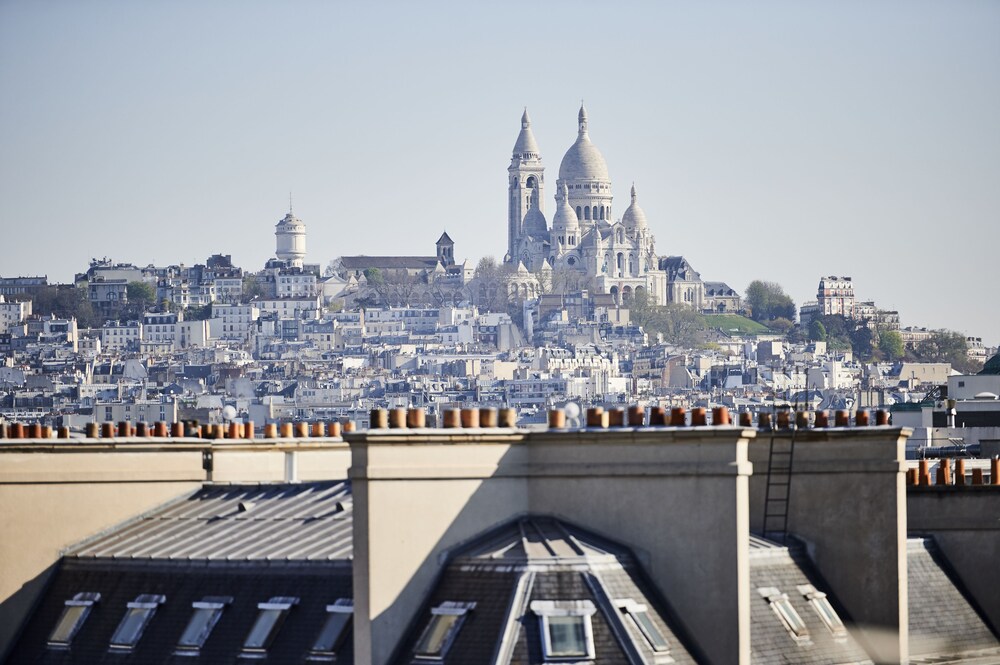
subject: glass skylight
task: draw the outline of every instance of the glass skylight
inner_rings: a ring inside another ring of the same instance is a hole
[[[343,642],[347,627],[351,622],[353,615],[353,600],[341,598],[326,608],[328,616],[308,656],[308,660],[332,660],[335,650],[339,648]]]
[[[759,593],[764,597],[789,631],[796,638],[805,639],[809,637],[808,629],[798,613],[791,604],[787,594],[782,593],[777,588],[771,587],[758,588]]]
[[[165,602],[165,596],[156,594],[142,594],[137,597],[135,601],[128,603],[126,613],[117,628],[110,641],[110,650],[129,651],[133,649],[140,639],[145,628],[160,604]]]
[[[817,590],[811,585],[801,585],[797,587],[799,592],[805,597],[827,627],[835,637],[841,637],[847,634],[846,628],[829,601],[826,594]]]
[[[298,604],[299,599],[295,597],[273,597],[267,603],[258,603],[259,614],[244,643],[241,655],[252,657],[263,657],[277,635],[284,621],[292,607]]]
[[[669,652],[669,644],[650,616],[647,606],[630,600],[616,601],[616,604],[623,613],[629,617],[654,652]]]
[[[72,599],[65,601],[65,608],[60,618],[48,639],[48,646],[54,648],[67,648],[85,621],[93,605],[100,600],[100,593],[81,592],[74,595]]]
[[[175,654],[180,655],[189,655],[196,656],[220,618],[225,607],[232,603],[232,597],[210,596],[192,603],[194,612],[179,640]]]
[[[417,658],[438,659],[443,659],[455,639],[467,613],[476,607],[474,602],[461,602],[447,601],[439,606],[431,609],[432,616],[430,621],[421,636],[414,653]]]

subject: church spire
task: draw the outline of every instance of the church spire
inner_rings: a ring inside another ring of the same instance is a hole
[[[587,136],[588,130],[588,116],[582,99],[581,102],[581,107],[578,115],[579,129],[579,135],[582,137]]]

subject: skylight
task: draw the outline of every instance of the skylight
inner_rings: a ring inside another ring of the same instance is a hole
[[[127,604],[127,611],[117,628],[110,641],[110,651],[131,651],[139,641],[146,626],[153,616],[159,605],[165,602],[165,596],[157,594],[143,594],[136,597],[136,600]]]
[[[596,611],[595,605],[588,600],[565,601],[540,600],[531,602],[530,609],[540,618],[543,652],[545,659],[558,659],[575,658],[594,659],[594,649],[591,617]]]
[[[343,643],[347,627],[350,623],[353,616],[353,599],[336,599],[335,603],[326,607],[328,616],[307,658],[309,660],[333,660],[336,651]]]
[[[48,639],[48,647],[53,648],[68,648],[73,638],[80,629],[88,616],[93,605],[100,600],[100,593],[81,592],[74,595],[72,599],[65,601],[65,608],[60,618]]]
[[[811,585],[801,585],[796,588],[805,597],[827,627],[835,637],[844,637],[847,633],[846,628],[829,601],[826,594],[817,590]]]
[[[615,602],[622,613],[629,617],[635,626],[643,636],[652,650],[657,653],[669,651],[669,644],[658,627],[654,623],[646,605],[637,603],[631,600],[623,600]]]
[[[292,607],[298,604],[299,599],[295,597],[273,597],[267,602],[258,604],[259,614],[244,643],[241,656],[263,658],[279,631],[284,621]]]
[[[178,642],[175,655],[185,655],[198,656],[201,649],[219,619],[225,607],[233,602],[232,597],[209,596],[200,601],[192,602],[194,612]]]
[[[439,606],[431,609],[431,620],[425,629],[416,647],[414,655],[418,658],[433,659],[438,660],[443,659],[457,636],[459,630],[468,612],[475,608],[475,602],[462,602],[446,601]]]
[[[761,596],[765,598],[794,638],[801,639],[806,639],[810,636],[807,627],[789,600],[788,595],[773,587],[764,587],[757,589]]]

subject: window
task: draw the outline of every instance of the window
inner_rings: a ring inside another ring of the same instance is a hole
[[[423,632],[417,644],[414,654],[417,658],[442,660],[455,639],[467,613],[475,608],[475,602],[461,602],[447,601],[436,607],[431,609],[431,620]]]
[[[353,615],[353,599],[336,599],[335,603],[326,607],[328,616],[312,648],[307,656],[307,660],[321,661],[333,660],[336,651],[343,643],[347,627],[350,623]]]
[[[48,647],[53,648],[67,648],[76,634],[80,629],[88,616],[93,605],[100,600],[100,593],[81,592],[74,595],[72,599],[65,601],[65,608],[60,618],[48,639]]]
[[[157,607],[165,602],[165,596],[156,594],[143,594],[136,597],[136,600],[127,604],[127,610],[111,639],[110,646],[110,651],[131,651],[139,641],[146,626],[154,614]]]
[[[650,616],[647,605],[636,603],[631,600],[620,600],[615,603],[621,612],[627,616],[643,636],[653,651],[658,653],[669,651],[669,644]]]
[[[267,602],[257,604],[260,612],[245,641],[240,655],[246,657],[265,657],[267,651],[280,629],[291,608],[299,603],[299,599],[295,597],[273,597]]]
[[[566,601],[549,601],[532,601],[530,608],[538,616],[541,623],[541,629],[543,653],[546,659],[557,659],[580,658],[591,659],[595,658],[591,617],[597,609],[590,600]]]
[[[827,627],[835,637],[841,637],[846,636],[847,631],[843,623],[829,601],[825,593],[818,591],[811,585],[801,585],[796,588],[805,597]]]
[[[201,647],[202,647],[221,616],[223,609],[233,601],[232,597],[209,596],[200,601],[192,602],[194,612],[179,640],[175,651],[175,655],[186,655],[197,656]]]
[[[775,587],[766,587],[757,589],[761,596],[765,598],[794,638],[806,640],[809,636],[808,629],[798,613],[791,604],[787,594],[782,593]]]

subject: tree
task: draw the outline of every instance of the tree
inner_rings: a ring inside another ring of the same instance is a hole
[[[826,341],[827,337],[827,331],[822,321],[818,319],[813,319],[809,325],[809,339],[813,341]]]
[[[510,270],[498,263],[493,256],[485,256],[479,260],[473,277],[476,283],[476,300],[479,306],[486,311],[495,312],[507,312],[510,299],[508,288],[509,284]]]
[[[973,373],[981,368],[981,364],[969,358],[966,338],[961,333],[947,330],[940,330],[932,333],[928,338],[917,345],[915,353],[920,362],[929,362],[950,363],[957,371],[965,373]]]
[[[898,331],[889,330],[883,332],[879,335],[878,348],[881,353],[889,360],[897,360],[903,358],[905,354],[905,349],[902,337]]]
[[[782,318],[792,320],[796,318],[797,310],[793,300],[783,290],[777,283],[754,280],[747,286],[745,302],[751,311],[751,319],[761,322]]]
[[[243,277],[241,301],[245,303],[249,302],[255,298],[262,297],[265,295],[264,289],[254,274],[247,274]]]
[[[666,305],[658,305],[653,297],[644,290],[636,291],[628,305],[630,323],[641,326],[648,334],[662,334],[664,342],[687,348],[696,348],[702,346],[705,327],[704,318],[691,307],[678,303],[670,303]]]
[[[139,281],[130,281],[126,287],[126,295],[128,304],[123,314],[130,318],[140,318],[147,308],[155,303],[156,295],[156,291],[154,287],[147,282]]]
[[[31,298],[33,313],[46,317],[52,315],[62,319],[75,318],[79,327],[84,328],[92,327],[100,324],[88,297],[86,288],[80,288],[70,285],[50,285],[36,291]]]

